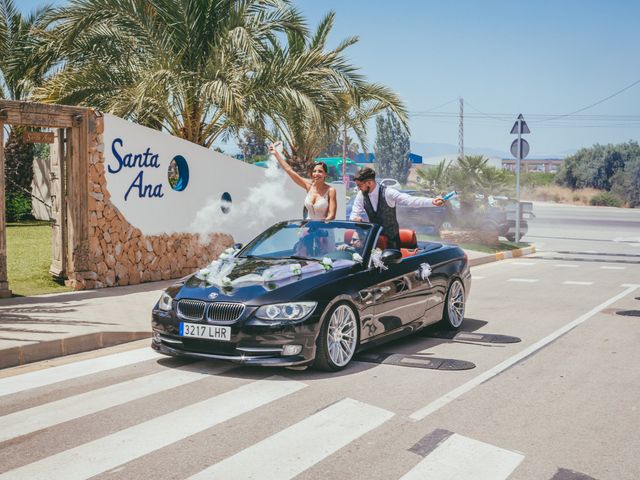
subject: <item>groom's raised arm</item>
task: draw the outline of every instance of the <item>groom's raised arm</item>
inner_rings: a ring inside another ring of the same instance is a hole
[[[421,197],[416,197],[396,190],[391,188],[387,188],[385,193],[385,198],[390,206],[401,205],[411,207],[428,207],[441,206],[444,204],[444,200],[439,196],[435,198]]]

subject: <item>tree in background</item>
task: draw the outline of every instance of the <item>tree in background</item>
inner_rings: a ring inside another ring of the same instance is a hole
[[[410,149],[410,140],[409,135],[406,129],[392,112],[387,111],[385,115],[378,115],[376,118],[376,130],[375,155],[376,159],[377,175],[381,178],[389,177],[395,179],[401,183],[406,184],[411,166],[411,161],[409,157]]]
[[[68,6],[56,11],[55,47],[65,55],[64,67],[38,93],[39,99],[46,102],[90,106],[156,129],[164,129],[171,134],[208,148],[219,138],[237,134],[240,128],[249,125],[252,113],[265,95],[299,104],[307,114],[313,107],[303,101],[299,83],[290,78],[267,79],[259,74],[269,47],[279,33],[294,31],[305,32],[306,28],[298,12],[286,1],[242,0],[76,0]]]
[[[48,16],[52,7],[45,7],[34,11],[24,18],[12,0],[0,0],[0,98],[19,101],[30,100],[34,89],[44,81],[45,77],[55,62],[55,56],[46,50],[46,31],[49,25]],[[31,185],[33,178],[34,144],[24,142],[25,126],[12,126],[10,130],[5,148],[5,173],[6,184],[7,210],[23,212],[17,216],[12,214],[8,217],[14,220],[31,212]],[[14,208],[14,204],[21,208]]]
[[[623,170],[619,170],[611,179],[612,187],[611,191],[627,201],[630,207],[635,208],[640,207],[640,156],[627,162]]]
[[[386,87],[367,82],[355,66],[350,63],[344,53],[347,48],[357,42],[357,37],[346,38],[333,49],[327,47],[328,37],[334,24],[335,12],[330,12],[322,20],[314,32],[307,34],[290,31],[285,42],[275,40],[268,52],[268,59],[263,62],[255,78],[264,79],[260,83],[266,85],[273,81],[274,88],[266,88],[259,97],[256,122],[271,123],[277,132],[268,136],[269,140],[283,140],[285,147],[285,155],[298,173],[307,175],[314,161],[328,144],[340,137],[345,127],[356,134],[361,145],[366,151],[366,122],[383,110],[389,109],[395,113],[406,128],[408,121],[407,113],[403,103],[395,93]],[[286,84],[280,90],[286,91],[293,81],[299,85],[299,95],[294,102],[283,96],[274,96],[271,91],[278,91],[278,84]]]
[[[240,136],[238,138],[238,145],[242,152],[246,162],[254,163],[263,160],[267,157],[268,149],[265,137],[262,135],[250,129],[243,129]]]
[[[340,132],[336,132],[337,134],[330,139],[319,155],[321,157],[342,157],[344,148],[344,135]],[[359,151],[359,145],[353,141],[354,140],[347,134],[346,144],[347,142],[347,158],[355,160]]]
[[[621,196],[631,206],[638,206],[638,184],[634,177],[637,170],[636,164],[640,161],[640,145],[633,140],[625,143],[614,145],[601,145],[597,144],[592,147],[582,149],[566,159],[556,175],[556,183],[573,189],[588,187],[614,192]]]
[[[451,186],[448,179],[448,169],[451,163],[443,160],[435,166],[425,167],[424,166],[417,169],[417,183],[423,188],[430,190],[430,192],[436,194],[444,192]]]

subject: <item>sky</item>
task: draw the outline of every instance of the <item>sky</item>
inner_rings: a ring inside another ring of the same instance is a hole
[[[410,114],[411,141],[421,155],[429,156],[429,144],[458,144],[459,98],[464,98],[464,148],[485,148],[507,153],[514,138],[509,132],[518,114],[522,113],[532,132],[526,138],[531,147],[531,156],[562,156],[583,147],[640,139],[640,28],[640,2],[631,0],[541,0],[516,2],[504,0],[323,0],[296,0],[292,3],[303,13],[312,28],[331,10],[337,14],[330,41],[332,47],[346,37],[359,36],[359,42],[347,50],[347,56],[370,81],[384,84],[397,92],[406,104]],[[16,0],[24,12],[44,2],[37,0]],[[601,102],[574,115],[552,119]],[[370,137],[375,137],[375,128],[370,128]]]

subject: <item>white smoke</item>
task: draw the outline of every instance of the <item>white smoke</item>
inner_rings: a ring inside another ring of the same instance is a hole
[[[201,239],[205,241],[208,234],[216,232],[226,232],[234,235],[234,230],[241,226],[243,229],[247,227],[252,228],[260,224],[265,225],[275,223],[276,220],[282,220],[281,211],[292,205],[292,200],[286,196],[284,186],[287,179],[284,173],[278,166],[277,160],[273,154],[268,157],[267,166],[264,172],[264,180],[259,185],[249,188],[245,200],[235,203],[213,198],[209,199],[206,205],[198,211],[191,225],[192,230],[201,235]],[[279,153],[283,156],[282,143],[278,142],[275,146]],[[223,210],[229,211],[224,215]]]

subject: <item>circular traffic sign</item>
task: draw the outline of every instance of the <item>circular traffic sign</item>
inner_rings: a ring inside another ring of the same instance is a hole
[[[528,155],[529,151],[529,146],[528,142],[524,139],[517,139],[512,142],[510,149],[511,152],[514,157],[518,158],[518,152],[519,148],[518,143],[521,142],[521,154],[520,158],[523,159]]]

